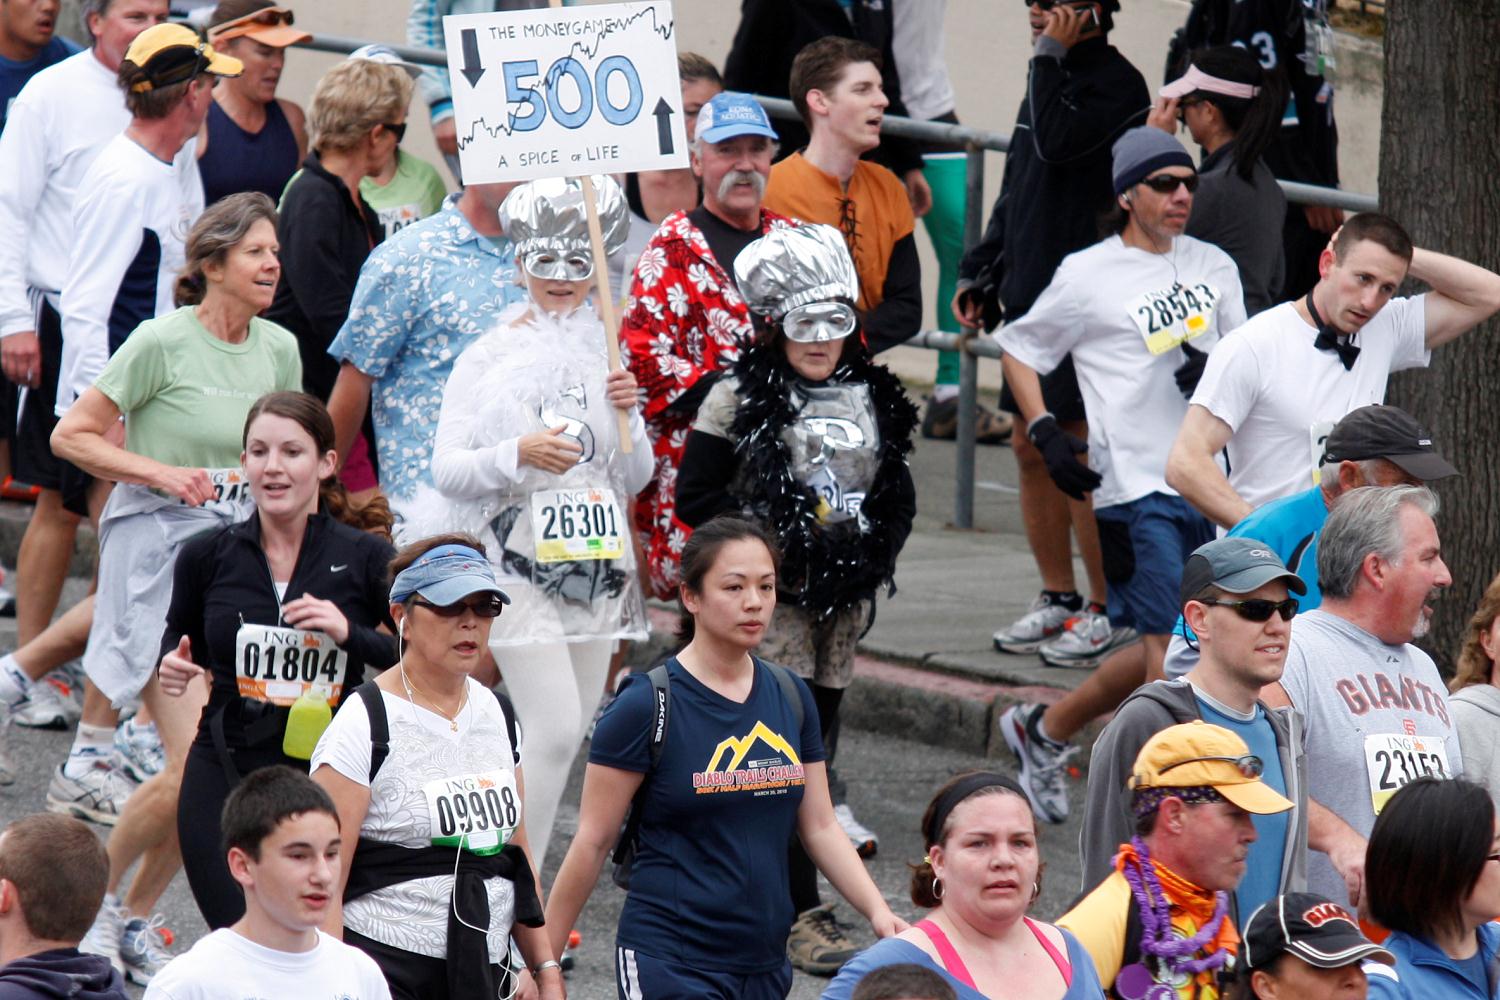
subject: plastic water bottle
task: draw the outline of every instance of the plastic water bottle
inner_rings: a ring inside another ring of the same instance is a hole
[[[300,760],[310,760],[319,739],[332,720],[332,711],[328,701],[328,692],[316,686],[304,692],[290,708],[283,740],[283,752],[286,756]]]

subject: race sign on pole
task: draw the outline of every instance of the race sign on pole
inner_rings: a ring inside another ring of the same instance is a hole
[[[655,0],[526,11],[452,15],[443,18],[462,174],[466,183],[486,183],[554,177],[685,168],[688,164],[672,7],[668,0]]]

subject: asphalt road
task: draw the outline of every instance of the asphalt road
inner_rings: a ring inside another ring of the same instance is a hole
[[[839,767],[850,786],[850,800],[857,816],[880,835],[880,851],[869,864],[872,874],[897,913],[916,916],[907,896],[908,865],[923,853],[917,833],[919,819],[934,789],[955,772],[987,764],[983,759],[851,729],[841,736]],[[606,873],[585,910],[579,929],[583,936],[577,966],[568,980],[569,996],[581,1000],[611,1000],[615,995],[612,972],[613,932],[625,894],[611,884]],[[8,736],[10,749],[22,775],[15,785],[0,790],[0,821],[4,822],[44,808],[45,789],[52,769],[64,758],[71,740],[68,734],[13,728]],[[1041,843],[1048,867],[1036,913],[1045,918],[1057,917],[1076,892],[1079,868],[1076,849],[1078,826],[1076,817],[1068,825],[1044,829]],[[183,951],[206,932],[182,877],[177,877],[159,907],[176,936],[175,952]],[[558,819],[558,828],[544,878],[554,874],[576,823],[576,804],[582,769],[581,761]],[[805,1000],[819,996],[823,981],[799,974],[790,997]],[[1075,811],[1081,809],[1083,784],[1075,781],[1070,791]],[[850,933],[861,942],[872,940],[867,927],[855,926]],[[1014,773],[1012,760],[990,761],[990,765]],[[852,922],[859,918],[848,906],[840,907],[842,919]]]

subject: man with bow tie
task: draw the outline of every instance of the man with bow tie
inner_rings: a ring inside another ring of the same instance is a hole
[[[1357,407],[1382,402],[1392,372],[1428,366],[1432,351],[1500,312],[1500,276],[1473,264],[1415,247],[1398,222],[1375,212],[1354,216],[1332,237],[1319,262],[1321,280],[1306,297],[1261,312],[1219,344],[1209,358],[1169,458],[1166,481],[1203,514],[1228,529],[1261,504],[1316,485],[1326,437],[1333,424]],[[1407,276],[1424,282],[1431,290],[1409,298],[1392,297]],[[1216,460],[1221,451],[1228,456],[1228,476]]]

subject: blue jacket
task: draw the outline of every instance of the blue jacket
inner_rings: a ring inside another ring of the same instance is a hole
[[[1430,942],[1402,932],[1394,932],[1383,944],[1397,959],[1394,969],[1367,963],[1366,969],[1369,980],[1369,1000],[1491,1000],[1496,995],[1495,982],[1482,987],[1464,975],[1460,965]],[[1480,954],[1485,971],[1492,967],[1500,948],[1500,925],[1488,923],[1478,929]]]

